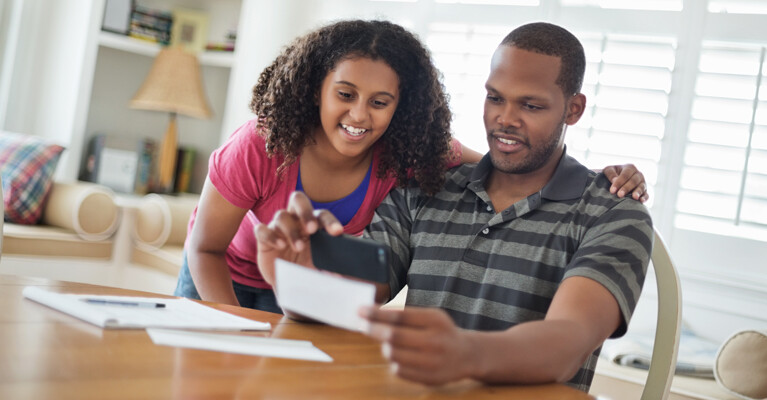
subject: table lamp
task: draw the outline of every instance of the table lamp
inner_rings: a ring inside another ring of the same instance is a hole
[[[152,190],[159,192],[172,192],[173,179],[176,165],[177,149],[177,136],[176,119],[177,113],[197,118],[209,118],[211,114],[203,88],[200,67],[196,56],[178,47],[166,47],[161,50],[156,57],[148,75],[130,103],[130,108],[137,109],[170,112],[170,120],[160,149],[158,171],[156,185]]]

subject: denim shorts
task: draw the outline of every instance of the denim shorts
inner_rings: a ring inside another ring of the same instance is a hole
[[[282,311],[278,304],[275,296],[273,290],[252,287],[232,281],[235,294],[241,306],[243,307],[282,314]],[[182,267],[180,269],[176,288],[173,295],[198,300],[202,300],[195,286],[189,270],[186,251],[184,250]]]

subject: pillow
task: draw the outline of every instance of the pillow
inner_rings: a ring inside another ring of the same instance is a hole
[[[89,241],[99,241],[109,238],[116,230],[118,226],[120,211],[115,201],[115,196],[110,188],[100,185],[86,182],[68,183],[54,182],[45,206],[45,210],[40,221],[47,225],[61,227],[73,230],[83,239]]]
[[[147,250],[157,249],[167,244],[183,246],[187,233],[190,216],[197,205],[198,196],[176,196],[153,194],[143,196],[137,209],[133,235],[138,247]]]
[[[58,145],[48,143],[37,137],[4,132],[0,132],[0,175],[2,179],[4,214],[4,220],[9,222],[23,224],[34,224],[39,221],[52,183],[52,176],[60,156],[64,148]]]
[[[715,378],[719,385],[732,394],[745,399],[767,399],[767,330],[744,330],[735,333],[722,344],[717,354],[714,367]]]

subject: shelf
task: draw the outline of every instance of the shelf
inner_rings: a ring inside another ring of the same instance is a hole
[[[110,48],[138,54],[153,57],[158,53],[161,48],[159,44],[149,42],[119,34],[105,31],[100,31],[99,36],[99,45]],[[207,51],[198,54],[198,58],[201,65],[209,66],[230,68],[233,64],[234,56],[233,52],[219,52]]]

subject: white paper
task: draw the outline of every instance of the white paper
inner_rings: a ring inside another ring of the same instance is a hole
[[[375,285],[368,283],[350,280],[339,276],[304,267],[278,258],[275,263],[276,275],[276,285],[280,306],[286,309],[331,325],[351,330],[367,331],[368,322],[357,314],[360,307],[374,305],[375,293]]]
[[[334,361],[331,357],[314,346],[311,342],[307,341],[281,339],[208,333],[170,330],[151,328],[146,330],[154,343],[160,345],[250,355],[327,362]]]
[[[212,330],[271,330],[271,324],[244,318],[205,306],[199,303],[186,299],[176,299],[118,296],[67,294],[51,292],[35,286],[28,286],[23,291],[23,296],[37,302],[103,328],[130,329],[139,329],[149,327]],[[148,308],[93,304],[81,301],[85,298],[134,302],[154,302],[166,304],[164,308]]]

